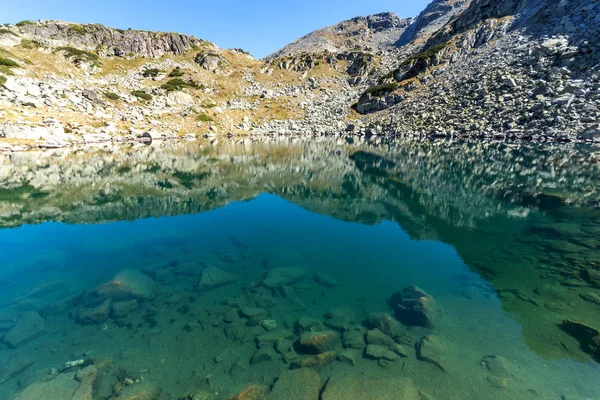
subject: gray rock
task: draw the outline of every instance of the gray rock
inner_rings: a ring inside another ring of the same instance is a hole
[[[393,352],[384,346],[369,344],[366,348],[365,352],[365,356],[371,359],[378,360],[382,359],[390,361],[395,361],[400,358],[397,354]]]
[[[321,285],[331,288],[336,287],[339,283],[336,279],[322,273],[318,273],[314,275],[314,281]]]
[[[16,348],[42,336],[46,331],[45,321],[36,311],[25,311],[10,330],[4,336],[3,341],[11,347]]]
[[[148,276],[139,270],[127,269],[120,272],[113,278],[96,289],[95,292],[100,298],[108,297],[116,301],[122,301],[134,299],[145,300],[152,296],[156,287],[156,283]]]
[[[278,267],[272,269],[268,271],[267,275],[262,283],[266,287],[272,289],[278,288],[286,285],[290,285],[298,282],[302,280],[306,274],[306,270],[302,268],[298,267]]]
[[[196,282],[195,287],[198,290],[208,290],[213,289],[235,283],[239,280],[239,276],[223,270],[219,269],[215,267],[210,266],[205,268],[202,272],[200,279]]]
[[[72,315],[79,323],[84,324],[99,324],[105,322],[108,318],[110,314],[112,301],[109,297],[100,304],[94,307],[85,307],[81,306],[73,311]]]
[[[439,316],[440,312],[434,299],[423,290],[415,286],[409,286],[394,294],[390,301],[391,305],[395,307],[396,311],[396,315],[403,324],[410,326],[415,325],[429,328],[433,328]]]

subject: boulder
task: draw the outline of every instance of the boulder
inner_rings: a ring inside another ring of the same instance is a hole
[[[206,53],[208,54],[199,53],[195,58],[195,62],[199,64],[203,69],[213,72],[216,72],[223,60],[219,54],[215,53]]]
[[[346,306],[342,306],[329,310],[325,316],[325,324],[329,327],[338,331],[343,332],[347,330],[354,324],[355,318],[354,312],[350,308]]]
[[[241,307],[239,312],[240,316],[248,320],[248,325],[254,326],[259,325],[261,321],[268,317],[268,312],[261,308],[253,307],[249,307],[243,306],[245,307]]]
[[[179,106],[187,106],[194,103],[194,98],[190,94],[180,91],[172,91],[167,94],[166,102],[168,106],[172,107]]]
[[[296,283],[300,281],[304,278],[306,274],[306,270],[302,268],[298,267],[278,267],[272,269],[268,271],[267,275],[262,283],[266,287],[272,289],[279,288],[286,285],[290,285]]]
[[[363,374],[356,373],[356,374],[333,375],[328,381],[322,394],[321,400],[415,400],[421,400],[423,397],[415,387],[411,379],[402,377],[388,378],[390,379],[367,376]]]
[[[316,273],[313,278],[315,282],[319,284],[327,287],[332,288],[338,285],[339,283],[336,279],[322,273]]]
[[[139,306],[138,300],[132,299],[133,300],[114,302],[112,305],[111,313],[111,317],[116,319],[124,317],[133,311],[137,310]]]
[[[340,341],[337,333],[333,331],[325,331],[323,332],[306,332],[302,334],[298,343],[298,346],[301,351],[317,354],[326,352],[335,349]]]
[[[504,357],[492,355],[489,355],[482,358],[480,364],[486,368],[489,373],[487,380],[490,385],[497,388],[506,388],[511,378],[513,377],[508,360]]]
[[[569,320],[565,320],[560,324],[560,328],[578,341],[582,350],[590,355],[600,362],[600,330],[586,324],[580,322]]]
[[[397,344],[392,338],[384,333],[380,330],[376,328],[368,331],[366,335],[366,340],[367,344],[372,345],[377,345],[387,347],[393,347]]]
[[[423,290],[415,286],[410,286],[403,289],[399,292],[393,295],[390,301],[391,305],[395,308],[397,318],[404,324],[408,326],[420,326],[428,328],[432,328],[439,316],[439,310],[435,301],[432,297]]]
[[[36,311],[25,311],[10,330],[4,336],[3,341],[13,348],[18,347],[35,339],[43,335],[46,331],[45,321]]]
[[[239,280],[239,276],[226,271],[221,270],[215,267],[205,267],[200,278],[196,283],[195,286],[196,289],[201,291],[208,290],[224,286],[235,283]]]
[[[359,328],[352,329],[344,332],[342,338],[343,348],[359,349],[363,349],[365,346],[365,329],[361,327]]]
[[[110,314],[111,310],[112,300],[109,298],[100,304],[94,307],[85,307],[81,306],[74,310],[71,316],[76,319],[78,323],[85,324],[99,324],[106,321]]]
[[[327,351],[329,352],[322,353],[315,356],[298,361],[292,363],[290,367],[291,369],[304,368],[314,368],[326,365],[333,363],[336,359],[336,351]]]
[[[35,399],[54,400],[68,400],[72,399],[75,392],[81,384],[74,379],[72,374],[58,374],[55,378],[49,381],[32,383],[14,397],[14,400],[31,400]]]
[[[231,398],[230,400],[259,400],[264,398],[268,392],[268,387],[256,385],[250,385]]]
[[[313,370],[302,368],[282,372],[277,379],[268,398],[270,400],[319,400],[320,378]]]
[[[420,342],[417,345],[417,358],[422,361],[432,363],[445,373],[447,370],[447,361],[451,352],[451,346],[448,340],[442,337],[434,335],[430,335],[422,338]]]
[[[379,345],[369,344],[366,348],[365,353],[365,357],[376,360],[384,359],[390,361],[395,361],[400,358],[397,354],[388,349],[387,347]]]
[[[127,269],[120,272],[113,278],[96,289],[96,294],[100,297],[107,297],[117,301],[122,301],[134,299],[143,300],[149,299],[153,295],[156,285],[152,279],[141,271],[132,269]]]
[[[395,340],[397,340],[403,336],[405,329],[399,322],[387,313],[373,313],[368,317],[367,324],[371,327],[378,329]]]

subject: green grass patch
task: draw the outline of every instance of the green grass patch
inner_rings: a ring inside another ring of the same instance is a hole
[[[169,77],[180,77],[184,75],[184,72],[179,68],[181,67],[176,67],[176,68],[172,70],[169,74]]]
[[[153,77],[151,78],[157,77],[160,73],[161,72],[159,69],[155,68],[147,68],[142,72],[142,76],[147,77]]]
[[[372,94],[373,95],[377,97],[379,97],[385,94],[393,91],[397,88],[397,84],[395,83],[386,83],[388,84],[383,84],[374,86],[367,89],[363,94],[364,95]]]
[[[0,75],[0,86],[4,85],[7,81],[7,78],[4,76]]]
[[[120,100],[120,96],[116,93],[109,91],[105,92],[104,91],[104,96],[110,100],[112,100],[116,101]]]
[[[0,34],[8,34],[12,35],[16,37],[18,37],[18,35],[12,31],[8,29],[4,28],[0,28]]]
[[[98,61],[99,57],[98,55],[89,51],[82,50],[78,49],[68,46],[63,46],[55,49],[55,53],[63,51],[65,58],[69,59],[73,62],[76,63]]]
[[[36,23],[30,20],[24,20],[19,22],[15,25],[21,27],[21,26],[32,25]]]
[[[131,94],[132,95],[137,98],[147,101],[151,101],[152,99],[152,95],[144,91],[140,90],[134,90],[136,91],[132,91]]]
[[[69,25],[68,31],[71,33],[82,35],[84,35],[88,32],[86,27],[81,25]]]
[[[10,68],[15,67],[19,67],[19,64],[15,61],[11,59],[3,57],[0,57],[0,66],[4,66]]]
[[[196,118],[197,121],[202,122],[213,122],[214,120],[212,117],[205,113],[200,113]]]
[[[36,49],[42,47],[41,43],[38,42],[38,41],[26,39],[22,39],[21,42],[20,46],[26,49]]]
[[[411,64],[415,61],[420,59],[425,60],[431,58],[445,48],[449,43],[445,42],[433,46],[420,53],[419,53],[404,60],[400,65],[400,67],[407,66]]]
[[[203,89],[206,87],[193,81],[185,81],[179,78],[175,78],[168,81],[161,86],[161,88],[166,90],[169,92],[182,90],[187,87],[197,89]]]
[[[10,67],[0,65],[0,73],[4,74],[2,75],[11,76],[15,74],[11,71]]]
[[[217,107],[217,103],[205,101],[201,105],[202,108],[209,109]]]

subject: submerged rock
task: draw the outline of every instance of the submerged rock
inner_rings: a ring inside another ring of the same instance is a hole
[[[303,368],[314,368],[326,365],[333,363],[336,359],[336,351],[327,351],[329,352],[322,353],[315,356],[298,361],[292,363],[290,367],[292,369]]]
[[[74,394],[80,385],[81,384],[74,379],[72,374],[58,374],[54,379],[44,382],[37,382],[28,386],[14,397],[14,400],[31,400],[35,399],[54,400],[68,400],[72,399]]]
[[[445,373],[447,370],[447,361],[450,351],[450,345],[447,339],[434,335],[430,335],[422,338],[421,340],[417,345],[417,357],[419,360],[431,363],[435,365]]]
[[[488,383],[492,386],[498,388],[507,388],[510,380],[513,376],[510,369],[509,363],[507,359],[503,357],[492,355],[487,356],[483,357],[480,363],[487,369],[490,374],[487,379]]]
[[[335,349],[339,342],[338,334],[332,331],[325,331],[323,332],[307,332],[302,334],[298,343],[301,350],[312,353],[323,353]]]
[[[156,283],[148,276],[139,270],[127,269],[120,272],[112,279],[96,289],[96,294],[100,297],[108,297],[116,301],[121,301],[134,299],[145,300],[151,297],[156,287]]]
[[[331,288],[336,287],[339,283],[336,279],[322,273],[316,273],[313,278],[315,282],[321,285]]]
[[[367,344],[372,345],[378,345],[388,347],[392,347],[396,345],[396,342],[389,336],[384,333],[380,330],[376,328],[368,331],[366,335],[366,340]]]
[[[321,397],[321,400],[413,400],[420,400],[424,398],[415,387],[411,379],[402,377],[395,377],[391,379],[385,379],[367,376],[362,374],[333,375],[327,383]]]
[[[594,357],[596,361],[600,362],[600,330],[580,322],[568,320],[564,320],[560,325],[560,328],[578,341],[582,350]]]
[[[268,392],[268,387],[256,385],[250,385],[234,396],[229,400],[257,400],[265,398],[265,397]]]
[[[267,311],[261,308],[253,307],[241,307],[239,311],[240,316],[244,318],[248,321],[248,325],[253,326],[259,325],[268,315]]]
[[[363,349],[365,346],[365,329],[361,327],[350,330],[344,332],[342,338],[342,343],[345,348],[358,349]]]
[[[300,281],[304,278],[306,274],[306,270],[302,268],[298,267],[280,267],[269,270],[265,278],[262,283],[266,287],[272,289],[279,288],[286,285],[290,285],[296,283]]]
[[[116,319],[121,318],[126,316],[133,311],[137,310],[139,306],[138,300],[132,299],[134,300],[115,302],[112,305],[111,313],[111,317]]]
[[[84,324],[98,324],[104,322],[108,319],[111,309],[112,300],[109,298],[99,305],[95,307],[79,307],[73,311],[72,315],[79,323]]]
[[[25,311],[10,330],[4,336],[3,341],[11,347],[15,348],[27,343],[43,335],[46,331],[45,321],[36,311]]]
[[[367,321],[368,325],[378,329],[395,340],[397,340],[403,336],[405,329],[395,318],[386,313],[374,313],[369,316]]]
[[[196,282],[195,287],[198,290],[208,290],[224,286],[235,283],[239,280],[239,276],[226,271],[224,271],[215,267],[208,267],[203,270],[200,279]]]
[[[355,318],[354,312],[350,308],[346,306],[342,306],[329,310],[325,316],[326,320],[325,325],[338,331],[343,332],[347,330],[354,324]]]
[[[433,327],[439,315],[439,310],[435,301],[432,297],[423,290],[415,286],[409,286],[394,294],[389,302],[395,309],[396,316],[404,325],[411,326],[415,325],[429,328]]]
[[[369,344],[366,348],[365,352],[365,356],[371,359],[378,360],[382,359],[390,361],[395,361],[400,358],[397,354],[388,349],[387,347],[379,345]]]
[[[283,371],[277,379],[268,398],[270,400],[319,400],[320,379],[316,372],[305,368]]]

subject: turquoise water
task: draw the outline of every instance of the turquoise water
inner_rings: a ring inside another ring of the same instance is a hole
[[[175,144],[20,155],[0,161],[0,207],[2,263],[0,267],[0,359],[0,398],[97,399],[232,399],[271,399],[366,398],[356,387],[341,395],[335,382],[370,382],[369,399],[600,399],[600,369],[593,345],[593,329],[600,327],[600,289],[593,273],[600,267],[595,148],[514,146],[430,142],[350,143],[326,140],[319,142],[226,143],[218,145]],[[433,300],[432,327],[419,326],[397,314],[389,298],[410,285],[418,286]],[[398,335],[381,327],[385,344],[370,340],[379,313],[386,313]],[[317,332],[334,337],[324,348],[307,348],[302,338]],[[269,277],[284,267],[301,273],[297,278],[272,286]],[[592,330],[592,337],[559,327],[567,318]],[[285,376],[302,366],[315,372]],[[222,278],[222,285],[213,287],[205,282]],[[353,331],[360,343],[350,342]]]

